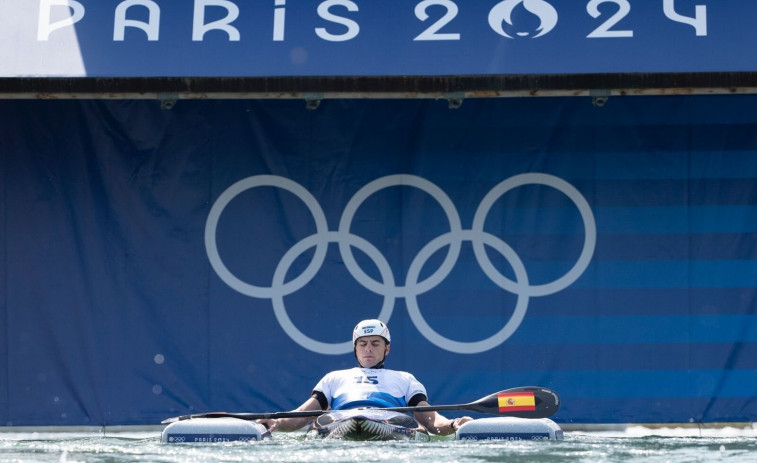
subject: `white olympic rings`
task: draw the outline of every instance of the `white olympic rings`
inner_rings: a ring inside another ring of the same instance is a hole
[[[476,354],[497,347],[515,332],[524,318],[530,297],[546,296],[561,291],[577,280],[587,268],[593,256],[597,234],[594,216],[587,201],[575,187],[558,177],[540,173],[528,173],[511,177],[494,186],[483,199],[475,213],[471,230],[463,230],[457,211],[449,197],[437,186],[422,177],[406,174],[389,175],[373,181],[361,188],[349,201],[342,215],[337,231],[329,231],[325,215],[317,201],[304,187],[287,178],[271,175],[257,175],[240,180],[224,191],[211,208],[205,228],[205,247],[211,265],[221,279],[234,290],[251,297],[271,300],[276,318],[286,333],[301,346],[316,353],[336,355],[352,352],[352,342],[326,343],[312,339],[298,329],[287,314],[283,298],[299,290],[311,281],[323,264],[329,243],[337,243],[347,270],[362,286],[385,298],[378,318],[387,323],[392,314],[396,298],[404,298],[411,319],[423,336],[442,349],[461,354]],[[530,285],[525,267],[516,252],[501,239],[483,230],[486,218],[494,203],[511,189],[530,184],[549,186],[565,194],[578,208],[585,230],[584,244],[578,259],[571,269],[561,277],[547,284]],[[232,200],[244,191],[261,186],[277,187],[288,191],[298,197],[310,211],[314,219],[316,232],[298,242],[286,252],[276,267],[270,287],[255,286],[239,279],[225,266],[218,251],[216,233],[221,214]],[[449,339],[439,334],[427,323],[418,306],[417,297],[439,285],[450,273],[457,260],[464,240],[472,243],[475,256],[486,276],[499,287],[517,296],[516,308],[502,329],[488,338],[473,342],[462,342]],[[391,186],[412,186],[428,194],[440,204],[449,222],[450,230],[427,243],[411,262],[404,286],[397,286],[389,263],[381,252],[368,241],[350,232],[350,225],[359,206],[374,193]],[[487,244],[504,257],[513,269],[515,281],[509,279],[495,268],[484,249]],[[444,246],[450,247],[439,269],[423,280],[418,281],[422,269],[428,259]],[[357,248],[373,261],[379,271],[382,281],[376,281],[360,268],[352,253],[352,247]],[[293,262],[304,252],[314,247],[315,251],[312,260],[302,273],[288,282],[284,281]]]

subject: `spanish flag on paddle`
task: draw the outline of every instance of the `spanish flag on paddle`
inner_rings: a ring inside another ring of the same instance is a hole
[[[498,400],[499,412],[502,413],[518,411],[536,411],[536,406],[535,397],[533,392],[515,392],[511,393],[498,393]]]

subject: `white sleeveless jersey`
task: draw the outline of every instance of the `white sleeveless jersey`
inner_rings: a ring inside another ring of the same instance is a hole
[[[363,407],[404,407],[412,397],[418,394],[426,395],[425,387],[411,374],[406,372],[384,369],[371,369],[355,367],[347,370],[332,371],[322,378],[315,387],[313,391],[321,391],[327,399],[330,408],[336,410]]]

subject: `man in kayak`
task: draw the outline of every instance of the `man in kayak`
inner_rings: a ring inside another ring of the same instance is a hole
[[[296,411],[326,410],[340,410],[365,407],[384,408],[388,407],[421,406],[428,406],[425,387],[411,374],[407,372],[385,369],[384,364],[386,357],[390,351],[391,338],[388,327],[380,320],[364,320],[357,324],[353,331],[354,354],[360,366],[350,369],[330,372],[317,383],[310,398],[297,408]],[[451,420],[434,411],[413,413],[415,420],[430,433],[440,435],[452,434],[464,423],[473,419],[468,416]],[[269,419],[258,421],[273,431],[295,431],[306,425],[313,418],[295,418]]]

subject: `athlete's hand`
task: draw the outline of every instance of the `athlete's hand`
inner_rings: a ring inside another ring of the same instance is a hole
[[[274,431],[278,426],[278,420],[274,419],[261,419],[256,421],[266,427],[269,431]]]
[[[473,418],[469,416],[464,416],[464,417],[453,419],[450,425],[450,427],[455,431],[456,431],[464,424],[470,421],[473,421]]]

